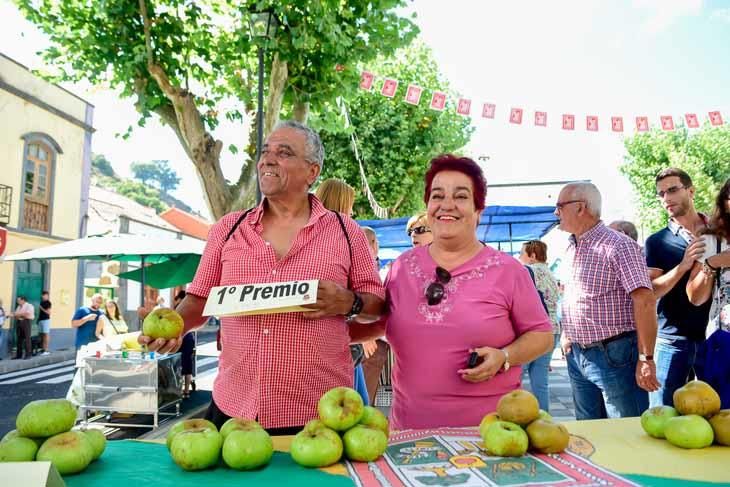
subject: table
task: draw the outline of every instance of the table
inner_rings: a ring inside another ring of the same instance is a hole
[[[65,477],[68,487],[102,486],[109,487],[151,484],[158,486],[197,487],[208,485],[315,485],[319,487],[335,487],[353,485],[344,463],[318,470],[305,469],[295,464],[287,453],[292,437],[273,437],[276,453],[268,467],[254,472],[240,472],[222,468],[199,472],[184,472],[173,463],[164,444],[135,441],[109,442],[105,454],[80,475]],[[638,484],[650,486],[681,486],[686,487],[730,485],[730,447],[713,446],[702,450],[685,450],[674,447],[664,440],[653,439],[642,431],[638,417],[625,419],[572,422],[564,423],[574,437],[571,444],[597,465],[613,471]]]

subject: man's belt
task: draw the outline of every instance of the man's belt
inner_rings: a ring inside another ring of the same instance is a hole
[[[584,345],[578,344],[582,349],[586,349],[598,347],[600,346],[605,347],[610,343],[621,339],[631,337],[637,334],[635,330],[629,330],[607,338],[603,340],[594,342]]]

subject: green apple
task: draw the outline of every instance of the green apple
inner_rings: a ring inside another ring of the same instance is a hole
[[[526,431],[529,441],[529,445],[535,450],[541,453],[556,453],[563,452],[567,447],[569,443],[569,434],[567,429],[564,425],[541,419],[537,419],[527,426]]]
[[[356,461],[369,462],[374,461],[384,453],[388,445],[388,438],[383,431],[376,427],[359,424],[346,431],[343,437],[344,451],[348,459]]]
[[[730,446],[730,409],[723,409],[711,417],[709,421],[714,431],[714,439],[716,443],[727,446]]]
[[[225,463],[231,468],[241,470],[250,470],[264,466],[271,460],[274,452],[272,439],[262,427],[243,430],[234,430],[230,431],[224,441],[222,451],[222,456]]]
[[[290,448],[290,454],[292,458],[296,463],[305,467],[312,467],[316,468],[328,466],[337,463],[341,458],[343,451],[343,444],[341,439],[337,432],[329,428],[320,420],[312,420],[306,424],[303,430],[296,435],[292,441]]]
[[[18,436],[4,441],[0,442],[0,462],[23,462],[32,461],[35,459],[38,448],[36,442],[31,439]]]
[[[172,442],[175,436],[183,431],[203,428],[218,432],[215,425],[210,421],[203,419],[189,419],[177,423],[169,430],[166,441],[168,451],[171,447]]]
[[[667,420],[664,431],[666,438],[671,444],[683,448],[692,449],[703,448],[711,445],[714,438],[713,430],[709,422],[701,416],[697,415],[687,415],[674,417]]]
[[[57,434],[69,431],[74,425],[76,420],[77,414],[76,408],[71,402],[64,399],[50,399],[46,400],[39,400],[30,402],[23,407],[16,418],[16,427],[20,436],[33,438],[44,437],[50,437]]]
[[[149,313],[145,318],[143,322],[143,335],[147,336],[154,339],[161,338],[167,339],[178,338],[183,332],[184,322],[181,316],[174,310],[167,308],[158,308]]]
[[[548,421],[553,421],[553,417],[546,411],[542,409],[539,409],[538,418],[541,419]]]
[[[253,420],[242,418],[230,418],[221,426],[220,432],[225,442],[227,435],[233,431],[240,430],[244,431],[259,430],[263,429],[259,423]]]
[[[92,461],[97,460],[103,453],[105,449],[106,445],[106,438],[103,432],[99,429],[87,429],[85,430],[81,430],[87,437],[93,449],[94,455]]]
[[[358,424],[360,424],[377,428],[384,432],[387,438],[389,435],[389,424],[388,420],[384,414],[376,408],[371,406],[365,406],[363,414]]]
[[[497,406],[497,412],[502,420],[523,426],[527,425],[539,417],[539,404],[535,396],[526,390],[517,389],[502,396],[499,400]]]
[[[8,432],[0,441],[0,443],[18,437],[23,437],[19,433],[17,429],[13,429]],[[36,444],[38,449],[44,443],[47,438],[43,437],[39,437],[37,438],[31,438]]]
[[[517,424],[505,421],[496,421],[490,425],[483,440],[486,448],[492,455],[505,457],[510,456],[521,456],[525,454],[528,448],[529,443],[527,433]]]
[[[641,416],[641,425],[646,433],[655,438],[665,438],[665,427],[668,420],[679,415],[678,411],[674,407],[664,405],[650,408],[643,412]]]
[[[68,431],[51,437],[45,441],[38,451],[36,457],[36,461],[50,461],[61,475],[65,475],[77,473],[83,471],[91,462],[94,456],[94,450],[86,435],[79,431]]]
[[[494,422],[502,420],[501,419],[496,411],[488,414],[484,416],[480,423],[479,427],[480,435],[484,439],[487,430]]]
[[[220,456],[223,439],[219,432],[203,427],[205,428],[191,429],[182,431],[175,435],[170,446],[170,453],[175,463],[183,469],[189,471],[194,471],[206,469],[217,464]]]
[[[345,431],[358,423],[363,415],[364,409],[363,401],[358,392],[353,389],[346,387],[336,387],[326,392],[320,399],[318,403],[318,410],[319,418],[324,422],[326,426],[337,431]]]

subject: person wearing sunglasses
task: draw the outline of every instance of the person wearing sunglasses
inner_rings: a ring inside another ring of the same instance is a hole
[[[610,229],[601,221],[601,196],[596,186],[590,183],[573,183],[564,186],[558,197],[555,214],[559,219],[559,229],[571,233],[564,263],[569,277],[566,281],[563,302],[561,346],[566,357],[576,413],[577,420],[638,416],[648,408],[648,392],[658,389],[653,353],[657,330],[656,303],[646,264],[639,245],[628,237]]]
[[[396,258],[386,281],[388,314],[385,331],[395,359],[392,371],[393,397],[390,420],[392,429],[476,426],[486,413],[494,411],[500,396],[521,387],[521,366],[546,353],[553,344],[551,324],[527,269],[511,256],[484,245],[477,239],[476,229],[485,204],[487,184],[481,169],[472,159],[443,154],[433,160],[426,175],[424,200],[427,205],[427,222],[433,236],[433,243],[415,247]]]
[[[432,232],[427,221],[427,217],[425,212],[421,212],[411,217],[407,223],[406,230],[408,235],[411,239],[413,247],[424,245],[429,245],[433,240]]]

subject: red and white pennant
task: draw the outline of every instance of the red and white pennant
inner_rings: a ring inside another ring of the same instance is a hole
[[[425,89],[414,84],[408,84],[403,101],[412,105],[420,105]],[[429,107],[434,110],[445,111],[448,96],[444,91],[432,91]],[[379,94],[394,99],[399,86],[399,81],[392,78],[384,78]],[[372,93],[376,75],[368,71],[362,71],[360,78],[359,88]],[[463,116],[471,116],[472,100],[467,98],[459,98],[455,104],[457,113]],[[511,124],[522,125],[524,112],[523,107],[510,107],[508,120]],[[482,103],[481,117],[485,119],[496,119],[497,105],[491,102]],[[670,131],[676,130],[675,117],[671,115],[660,115],[659,119],[661,130]],[[650,129],[650,121],[648,115],[635,116],[635,131],[644,133]],[[576,116],[572,114],[561,114],[562,129],[572,131],[576,129]],[[620,116],[610,116],[610,122],[611,131],[621,133],[625,131],[624,117]],[[599,131],[599,115],[586,115],[585,130],[593,132]],[[689,128],[699,128],[701,123],[698,113],[686,113],[684,117],[685,125]],[[722,114],[719,110],[707,112],[707,118],[712,126],[720,126],[725,123]],[[548,127],[548,113],[544,111],[535,111],[533,122],[535,126]],[[681,116],[676,118],[681,121]]]

